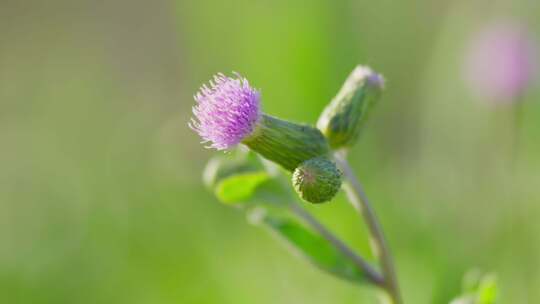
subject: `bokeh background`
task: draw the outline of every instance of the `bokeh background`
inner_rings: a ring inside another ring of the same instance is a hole
[[[462,275],[473,267],[498,274],[502,303],[539,303],[540,295],[540,93],[534,80],[523,96],[518,123],[514,106],[492,106],[471,93],[462,77],[465,52],[472,33],[493,20],[510,19],[521,23],[535,40],[540,36],[540,2],[531,0],[493,1],[389,1],[202,0],[194,1],[0,1],[0,303],[375,303],[377,294],[371,288],[352,285],[320,272],[291,254],[266,231],[247,223],[241,212],[220,204],[203,186],[200,175],[207,159],[218,152],[203,149],[197,136],[187,127],[195,91],[216,72],[240,71],[263,93],[264,111],[286,119],[313,123],[356,64],[368,64],[387,77],[386,93],[374,112],[358,146],[351,153],[351,160],[379,213],[395,256],[406,303],[447,303],[460,289]],[[364,228],[342,195],[331,203],[308,208],[357,249],[370,256]]]

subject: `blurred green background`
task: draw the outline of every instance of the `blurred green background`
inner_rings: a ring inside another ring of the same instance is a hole
[[[267,232],[247,223],[242,213],[221,204],[202,186],[201,173],[207,159],[219,152],[203,149],[197,136],[187,127],[195,91],[216,72],[240,71],[262,92],[264,111],[286,119],[313,123],[356,64],[368,64],[387,77],[387,89],[357,147],[351,152],[351,160],[379,214],[395,256],[406,303],[446,303],[459,292],[462,274],[473,267],[498,273],[502,303],[539,303],[540,297],[540,109],[538,85],[533,85],[524,98],[518,146],[514,145],[513,110],[489,107],[471,95],[462,79],[462,60],[469,36],[482,24],[498,18],[513,18],[527,25],[533,37],[540,38],[540,1],[389,1],[258,0],[196,1],[0,1],[0,303],[376,303],[376,293],[371,288],[351,285],[320,272],[291,254]],[[341,195],[331,203],[309,208],[358,250],[369,253],[364,227]]]

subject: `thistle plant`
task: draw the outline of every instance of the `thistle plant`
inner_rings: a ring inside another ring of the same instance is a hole
[[[224,155],[215,156],[208,164],[204,173],[205,182],[222,202],[236,207],[247,214],[251,222],[265,226],[316,267],[338,277],[355,283],[369,284],[383,291],[385,303],[402,304],[402,300],[393,260],[381,226],[372,205],[347,160],[347,152],[353,147],[365,125],[368,111],[380,97],[384,82],[382,76],[367,67],[358,66],[350,75],[339,92],[322,113],[316,127],[292,122],[269,116],[261,111],[261,93],[250,86],[247,80],[238,74],[231,77],[219,74],[195,95],[196,105],[193,110],[194,116],[189,126],[199,134],[208,147],[229,152]],[[319,204],[330,201],[343,187],[351,205],[357,210],[368,229],[376,264],[370,262],[348,246],[302,206],[307,203]]]
[[[291,244],[316,266],[339,277],[356,282],[366,282],[385,290],[391,303],[402,303],[401,297],[391,255],[378,220],[369,201],[346,159],[346,151],[353,146],[365,122],[368,109],[377,101],[383,86],[383,77],[366,67],[359,66],[351,74],[337,95],[323,112],[316,127],[292,122],[273,117],[261,111],[261,93],[252,87],[247,80],[238,74],[228,77],[222,74],[216,75],[209,85],[204,85],[194,97],[197,103],[193,110],[194,117],[188,125],[199,134],[208,147],[218,150],[237,151],[211,161],[205,171],[205,180],[223,202],[232,204],[249,213],[252,220],[265,225]],[[356,253],[302,207],[303,202],[320,203],[330,201],[342,187],[342,179],[351,204],[358,210],[368,227],[379,266],[372,265],[361,255]],[[251,152],[235,148],[241,144],[248,147]],[[280,165],[284,170],[276,169],[273,164]],[[258,159],[253,153],[263,157]]]

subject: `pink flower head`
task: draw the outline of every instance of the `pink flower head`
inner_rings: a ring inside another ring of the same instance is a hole
[[[260,105],[260,93],[249,85],[248,81],[237,73],[233,79],[222,74],[217,74],[210,83],[210,87],[204,85],[194,97],[197,105],[193,107],[193,113],[195,117],[191,119],[190,127],[200,135],[203,140],[203,143],[210,142],[209,147],[219,150],[225,150],[233,147],[241,142],[242,140],[253,132],[261,116]]]
[[[497,23],[489,26],[474,35],[466,60],[466,78],[472,90],[479,96],[498,103],[510,103],[515,102],[527,87],[531,81],[534,63],[533,48],[532,42],[523,28],[516,24],[508,23]]]

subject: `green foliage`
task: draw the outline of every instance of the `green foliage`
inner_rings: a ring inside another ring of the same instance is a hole
[[[482,280],[478,289],[477,300],[479,304],[493,304],[497,302],[498,289],[496,280],[495,276],[486,276]]]
[[[257,223],[262,223],[278,237],[283,240],[289,245],[291,250],[301,257],[305,258],[314,265],[319,268],[338,277],[348,280],[358,282],[364,281],[365,276],[350,260],[323,238],[300,225],[296,220],[282,216],[278,216],[268,213],[261,209],[256,209],[253,213]]]
[[[498,289],[495,275],[491,274],[482,275],[478,270],[473,270],[464,275],[463,294],[451,302],[451,304],[493,304],[497,303],[498,293]]]
[[[204,177],[206,182],[214,192],[217,198],[223,203],[236,206],[248,213],[255,223],[263,225],[281,239],[286,241],[290,249],[299,256],[306,259],[318,268],[343,279],[358,282],[364,281],[364,275],[349,258],[344,255],[321,236],[304,227],[295,219],[291,217],[289,207],[291,203],[297,203],[297,197],[288,183],[288,176],[282,171],[273,172],[272,168],[264,165],[251,152],[235,151],[229,155],[213,158],[209,163],[205,171]]]
[[[216,185],[215,190],[216,195],[219,200],[225,203],[231,204],[247,202],[253,197],[256,191],[256,188],[269,179],[269,175],[265,172],[253,172],[249,173],[241,173],[225,178]]]
[[[264,168],[253,153],[243,149],[236,149],[228,154],[215,156],[208,161],[203,173],[203,182],[211,189],[216,187],[218,183],[229,177],[240,174],[251,174],[259,172],[265,172]]]
[[[273,167],[265,166],[257,156],[253,152],[249,152],[238,149],[229,154],[215,157],[210,160],[204,172],[203,177],[204,181],[222,203],[233,205],[242,205],[264,203],[282,204],[292,201],[289,192],[280,182],[280,177],[273,171]]]

